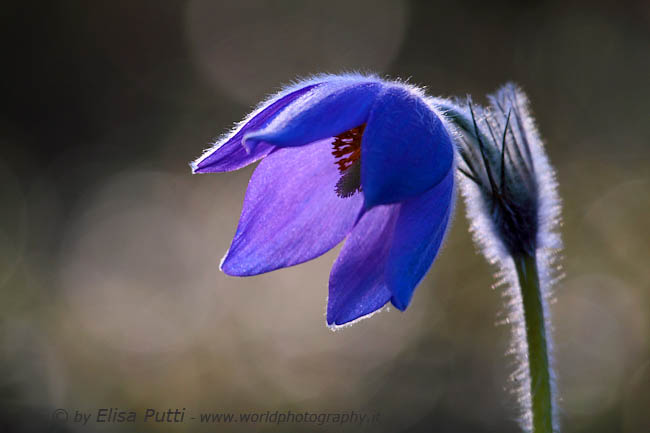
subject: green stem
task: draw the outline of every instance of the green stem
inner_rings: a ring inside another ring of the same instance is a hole
[[[544,316],[544,306],[539,279],[536,257],[528,255],[522,255],[514,259],[520,285],[523,305],[528,353],[533,433],[553,433],[553,422],[551,384],[547,339],[546,324]]]

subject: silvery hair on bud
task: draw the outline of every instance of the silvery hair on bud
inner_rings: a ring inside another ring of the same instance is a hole
[[[551,288],[558,277],[558,269],[554,267],[555,256],[561,248],[561,240],[558,231],[561,209],[555,173],[546,156],[543,144],[529,110],[528,97],[516,86],[510,82],[488,97],[489,107],[485,108],[472,103],[471,99],[451,101],[437,98],[432,102],[442,111],[455,131],[461,159],[459,166],[461,191],[465,200],[470,228],[474,239],[489,262],[498,265],[497,286],[504,285],[507,289],[503,291],[507,307],[505,322],[513,325],[513,339],[509,353],[515,356],[516,366],[512,378],[516,394],[522,408],[521,424],[525,431],[532,431],[530,384],[528,370],[526,332],[518,279],[513,259],[525,255],[537,258],[547,333],[552,333],[547,305],[553,300]],[[548,341],[549,356],[552,364],[552,342]],[[552,377],[553,396],[556,396],[555,381]]]

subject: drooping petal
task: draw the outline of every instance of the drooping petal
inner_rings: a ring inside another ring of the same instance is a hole
[[[220,140],[192,164],[193,173],[204,173],[233,171],[255,162],[268,154],[275,147],[267,143],[262,143],[249,153],[242,145],[242,140],[247,133],[263,128],[285,108],[301,96],[307,93],[319,84],[310,84],[296,90],[289,91],[285,94],[280,94],[265,103],[245,119],[231,134]]]
[[[335,246],[351,231],[363,205],[363,199],[361,194],[345,199],[338,197],[335,192],[335,187],[340,175],[331,154],[331,138],[296,148],[278,149],[266,157],[256,169],[248,186],[238,227],[232,244],[222,262],[221,269],[227,274],[237,276],[254,275],[301,263],[319,256]]]
[[[400,204],[400,211],[397,220],[387,261],[385,279],[393,295],[391,301],[398,309],[405,310],[409,304],[414,290],[431,266],[441,246],[453,209],[454,177],[454,170],[450,168],[449,172],[439,184],[419,197],[408,200]]]
[[[379,95],[370,113],[362,141],[362,171],[361,178],[367,207],[397,202],[420,195],[440,182],[450,170],[453,159],[453,146],[447,131],[438,117],[420,96],[400,86],[394,86],[387,89]]]
[[[244,137],[244,146],[250,149],[254,149],[261,143],[269,143],[281,147],[300,146],[318,140],[337,135],[365,123],[371,108],[384,84],[375,79],[354,77],[349,79],[340,79],[324,83],[303,96],[276,117],[267,127],[262,130],[251,132]]]
[[[327,314],[327,324],[332,325],[340,325],[351,321],[380,309],[391,299],[392,295],[385,282],[385,264],[389,254],[393,232],[397,218],[400,204],[376,207],[366,212],[355,227],[347,239],[337,259],[334,264],[330,275]]]

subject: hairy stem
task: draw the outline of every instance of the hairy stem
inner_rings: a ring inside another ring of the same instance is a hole
[[[528,355],[533,433],[553,433],[551,382],[545,316],[536,258],[529,255],[514,257],[515,265],[520,286],[523,305]]]

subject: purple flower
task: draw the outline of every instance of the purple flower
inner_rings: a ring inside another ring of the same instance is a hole
[[[221,271],[234,276],[251,276],[305,262],[323,254],[344,240],[344,245],[331,270],[327,314],[328,325],[340,325],[377,311],[389,301],[400,310],[406,310],[416,287],[431,265],[442,243],[453,208],[454,184],[454,149],[444,124],[432,104],[420,90],[407,84],[382,80],[374,76],[352,75],[324,75],[290,86],[264,102],[230,133],[221,139],[191,165],[195,174],[235,170],[262,159],[249,183],[239,224],[230,248],[221,263]]]

